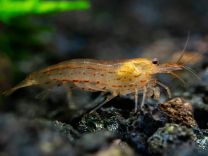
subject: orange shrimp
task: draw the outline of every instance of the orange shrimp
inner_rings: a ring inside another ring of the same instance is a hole
[[[50,66],[36,72],[31,73],[28,77],[19,84],[4,93],[8,95],[12,93],[16,90],[20,88],[36,85],[49,87],[57,84],[68,85],[71,87],[75,87],[83,90],[92,91],[110,92],[111,93],[99,107],[110,100],[119,95],[129,94],[131,93],[135,95],[135,111],[137,111],[138,105],[138,94],[143,92],[143,96],[141,104],[142,109],[147,96],[153,96],[153,94],[155,98],[160,98],[160,92],[157,86],[159,85],[167,91],[169,98],[171,98],[171,94],[169,88],[165,85],[155,79],[153,75],[160,73],[169,73],[173,75],[173,71],[181,70],[185,69],[190,70],[185,67],[179,64],[173,63],[159,64],[157,59],[150,60],[145,58],[135,58],[133,59],[129,59],[117,61],[105,61],[89,59],[75,59],[67,61],[54,65]]]

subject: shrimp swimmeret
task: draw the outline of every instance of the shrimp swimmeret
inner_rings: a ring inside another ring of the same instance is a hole
[[[138,94],[143,92],[143,96],[141,104],[142,109],[146,98],[154,95],[155,99],[160,97],[160,91],[158,86],[163,87],[167,92],[170,99],[171,95],[169,88],[154,78],[154,74],[164,73],[168,73],[172,75],[176,76],[173,71],[181,70],[185,69],[191,71],[188,67],[175,63],[171,63],[159,64],[157,59],[150,60],[145,58],[136,58],[132,59],[129,59],[117,61],[105,61],[89,59],[75,59],[59,63],[55,65],[50,66],[38,71],[32,73],[24,80],[21,83],[7,91],[3,93],[7,95],[12,93],[16,90],[20,88],[36,85],[42,86],[47,88],[57,84],[61,84],[65,86],[75,87],[83,90],[90,91],[94,91],[109,92],[111,93],[97,108],[101,107],[105,103],[109,101],[118,95],[133,94],[135,95],[135,111],[137,111],[138,105]]]

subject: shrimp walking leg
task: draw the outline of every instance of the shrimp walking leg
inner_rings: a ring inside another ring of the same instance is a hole
[[[72,89],[73,85],[72,87],[72,84],[68,83],[62,83],[62,85],[66,92],[66,96],[68,103],[68,107],[71,109],[75,109],[77,107],[75,102],[73,98]]]
[[[47,83],[49,84],[44,84],[40,87],[43,89],[45,89],[39,93],[34,97],[38,99],[44,100],[49,97],[49,96],[53,91],[55,87],[55,85],[59,86],[55,83]]]
[[[167,93],[169,98],[171,98],[172,97],[170,89],[164,84],[158,81],[156,81],[156,83],[166,90]]]
[[[154,87],[153,90],[154,99],[159,100],[160,98],[160,88],[158,87]]]
[[[135,106],[134,111],[136,114],[138,107],[138,89],[135,89]]]
[[[146,97],[147,89],[146,85],[143,90],[143,94],[142,101],[140,107],[142,111],[143,109]]]
[[[50,95],[51,89],[46,89],[48,90],[44,90],[39,93],[34,97],[37,99],[39,99],[43,101],[44,100]]]
[[[91,110],[90,113],[92,113],[101,107],[109,101],[116,97],[117,95],[112,94],[108,96],[107,96],[105,100],[100,104]]]
[[[91,102],[93,103],[91,103],[84,108],[89,109],[90,109],[94,108],[100,104],[101,103],[103,103],[101,102],[105,100],[106,93],[105,92],[101,92],[99,96],[95,98],[96,99]]]

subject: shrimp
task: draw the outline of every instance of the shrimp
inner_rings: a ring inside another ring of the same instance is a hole
[[[155,74],[166,73],[176,75],[172,72],[185,69],[189,70],[185,66],[175,63],[170,63],[160,64],[156,58],[152,60],[144,58],[134,58],[132,59],[128,59],[116,61],[105,61],[90,59],[75,59],[63,62],[53,65],[32,73],[24,80],[20,83],[3,94],[8,95],[21,88],[26,87],[37,85],[48,88],[48,87],[53,86],[59,84],[73,88],[75,87],[82,90],[95,92],[96,91],[100,91],[105,93],[110,92],[111,94],[105,99],[103,103],[99,104],[97,108],[93,109],[95,110],[118,95],[135,94],[135,112],[137,112],[138,106],[138,94],[143,92],[143,97],[141,103],[141,110],[144,104],[147,97],[153,96],[158,99],[160,96],[160,91],[158,86],[164,88],[167,92],[170,99],[171,97],[171,93],[169,88],[165,85],[157,80],[156,81]]]

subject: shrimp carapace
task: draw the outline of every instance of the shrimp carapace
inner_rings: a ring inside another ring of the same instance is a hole
[[[150,60],[145,58],[133,58],[135,59],[130,59],[115,61],[104,61],[89,59],[75,59],[67,61],[54,65],[50,66],[35,72],[31,74],[23,81],[20,84],[5,92],[7,94],[13,93],[16,90],[25,87],[36,85],[40,86],[44,86],[44,88],[50,87],[56,84],[60,84],[75,87],[83,90],[92,91],[110,92],[111,96],[105,101],[108,101],[114,97],[119,95],[128,94],[132,93],[135,94],[135,111],[137,108],[137,101],[138,95],[136,94],[143,92],[143,99],[141,105],[142,106],[146,97],[154,95],[158,98],[159,92],[157,85],[161,86],[167,90],[169,97],[171,96],[168,87],[154,79],[154,75],[161,73],[170,73],[177,70],[183,70],[182,66],[178,64],[171,64],[169,63],[160,65],[157,59]]]

